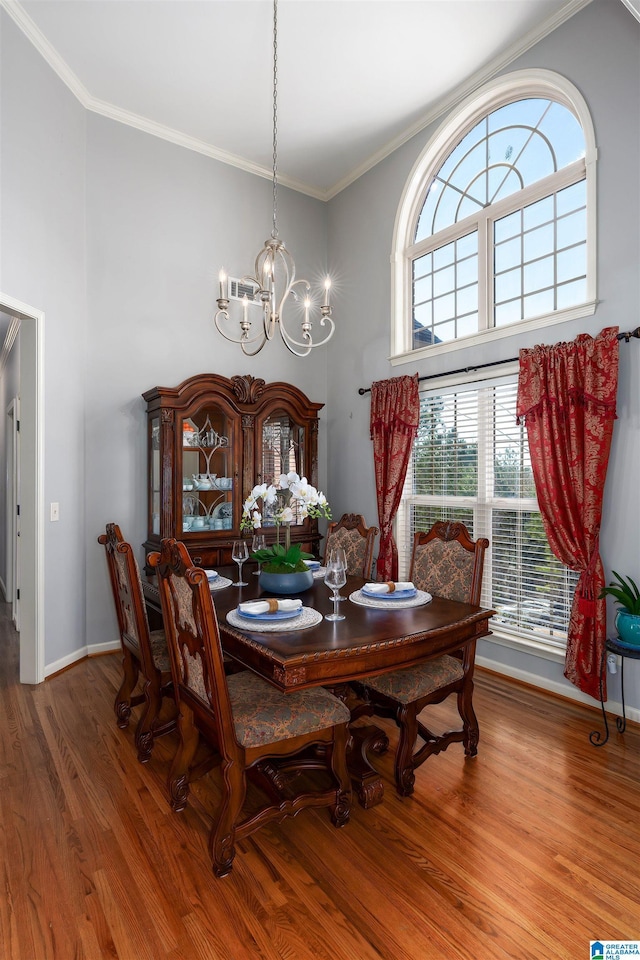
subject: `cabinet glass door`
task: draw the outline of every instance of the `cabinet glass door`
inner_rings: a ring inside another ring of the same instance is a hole
[[[182,439],[182,532],[222,531],[233,529],[234,501],[235,490],[233,450],[231,441],[232,425],[226,415],[219,407],[212,405],[201,409],[181,421]]]
[[[278,485],[280,474],[296,473],[301,477],[305,475],[306,467],[305,432],[303,426],[294,422],[286,410],[276,410],[262,422],[262,455],[261,474],[263,483]],[[265,525],[273,525],[272,512],[266,504],[263,519]],[[304,518],[296,517],[295,523],[302,523]]]

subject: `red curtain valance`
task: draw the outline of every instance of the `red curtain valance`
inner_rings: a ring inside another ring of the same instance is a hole
[[[539,345],[519,351],[520,371],[516,412],[519,422],[534,419],[539,414],[543,404],[553,404],[561,412],[568,412],[575,403],[588,404],[598,408],[602,415],[615,419],[617,386],[618,327],[605,328],[596,338],[586,334],[579,335],[573,342],[556,344],[552,346]],[[611,364],[614,357],[616,367],[614,376]]]

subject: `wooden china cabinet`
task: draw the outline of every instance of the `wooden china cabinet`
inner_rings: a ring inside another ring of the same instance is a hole
[[[313,403],[296,386],[282,382],[266,383],[249,375],[228,378],[213,374],[200,374],[173,388],[155,387],[142,395],[147,404],[148,434],[148,535],[144,545],[145,553],[159,549],[161,538],[174,537],[186,543],[194,562],[210,568],[231,562],[232,541],[241,537],[240,525],[244,500],[255,484],[277,482],[280,474],[295,471],[317,487],[318,412],[324,404]],[[307,518],[291,526],[291,540],[317,556],[320,537],[316,520]],[[275,540],[276,528],[266,513],[263,528],[268,544]]]

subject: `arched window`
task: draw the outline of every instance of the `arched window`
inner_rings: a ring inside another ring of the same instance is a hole
[[[431,354],[514,333],[514,324],[531,328],[595,312],[595,144],[590,116],[581,94],[565,79],[549,71],[535,70],[500,77],[471,98],[436,133],[416,164],[406,186],[397,217],[392,258],[394,297],[392,355],[397,361],[420,350]]]

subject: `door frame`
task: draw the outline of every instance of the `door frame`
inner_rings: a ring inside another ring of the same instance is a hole
[[[19,505],[20,501],[19,486],[19,397],[17,396],[11,400],[7,409],[7,417],[9,421],[7,435],[6,498],[6,599],[11,605],[11,617],[16,631],[20,632],[19,588],[18,569],[19,571],[20,532]]]
[[[42,682],[45,676],[44,623],[44,519],[44,312],[30,306],[0,292],[0,311],[20,320],[20,428],[19,463],[21,511],[20,522],[20,549],[18,559],[18,583],[20,587],[20,679],[21,683],[36,684]]]

